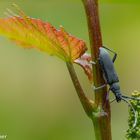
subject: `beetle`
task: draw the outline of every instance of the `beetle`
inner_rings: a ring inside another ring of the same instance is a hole
[[[103,73],[103,76],[105,80],[106,84],[99,87],[95,87],[95,91],[96,90],[103,88],[107,83],[110,86],[109,91],[111,90],[114,94],[116,98],[116,101],[119,102],[123,99],[127,99],[140,100],[139,98],[136,98],[123,95],[122,94],[119,83],[119,79],[116,71],[114,65],[114,63],[117,57],[117,53],[108,48],[104,46],[99,48],[99,57],[97,62],[99,62],[101,69]],[[109,51],[113,53],[114,53],[113,59],[111,58],[109,53],[107,52]],[[91,62],[92,64],[96,64],[95,62]]]
[[[108,52],[106,51],[109,50],[112,52],[110,49],[104,47],[100,47],[99,50],[99,62],[102,72],[103,70],[103,75],[106,82],[110,87],[109,90],[111,90],[114,94],[118,103],[119,102],[122,100],[122,95],[120,89],[119,83],[119,79],[113,64],[115,62],[117,55],[114,51],[114,53],[115,54],[112,60]]]
[[[99,87],[95,87],[95,91],[96,90],[103,88],[107,83],[110,87],[109,86],[109,90],[107,94],[109,94],[110,90],[113,92],[116,98],[115,100],[118,102],[120,102],[122,100],[126,102],[132,109],[134,113],[135,119],[132,130],[136,125],[137,121],[137,115],[135,110],[132,105],[127,99],[140,100],[139,98],[136,98],[123,95],[122,94],[119,83],[119,79],[116,71],[114,65],[114,63],[117,57],[117,53],[116,53],[108,48],[107,48],[103,46],[99,48],[99,57],[97,62],[98,62],[100,66],[103,73],[103,76],[106,82],[106,84]],[[109,53],[107,52],[109,51],[113,53],[114,53],[113,59],[111,58]],[[96,64],[96,62],[91,62],[92,64]]]

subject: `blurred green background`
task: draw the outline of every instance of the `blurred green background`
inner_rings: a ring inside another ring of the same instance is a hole
[[[34,50],[25,50],[22,48],[18,47],[5,38],[0,37],[0,134],[6,134],[8,140],[94,140],[94,131],[91,122],[85,114],[81,106],[69,76],[65,63],[55,57],[51,57],[46,54],[33,49]],[[120,78],[120,83],[123,93],[129,95],[135,89],[140,90],[140,12],[140,0],[100,0],[100,18],[104,44],[118,53],[118,57],[115,64]],[[35,18],[39,18],[45,21],[48,21],[59,29],[59,25],[63,25],[67,31],[76,36],[83,39],[88,43],[88,35],[85,15],[81,0],[0,0],[0,16],[4,17],[5,8],[10,8],[13,2],[19,5],[26,13],[28,15]],[[125,140],[125,132],[127,129],[128,109],[126,103],[114,103],[111,105],[112,115],[112,130],[113,140]],[[81,69],[77,65],[76,67],[79,77],[86,93],[91,97],[93,93],[86,77]],[[112,93],[109,98],[113,99]]]

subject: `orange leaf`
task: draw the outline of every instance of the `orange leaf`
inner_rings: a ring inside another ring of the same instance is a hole
[[[55,55],[64,60],[65,61],[73,61],[78,58],[85,53],[86,49],[87,51],[86,45],[84,41],[77,38],[73,36],[68,33],[61,27],[60,26],[60,30],[58,30],[49,23],[48,22],[44,22],[38,19],[34,19],[26,16],[21,10],[17,9],[19,11],[19,15],[21,16],[14,16],[7,18],[3,19],[2,17],[0,20],[0,34],[7,37],[15,42],[25,48],[36,48],[51,55]]]

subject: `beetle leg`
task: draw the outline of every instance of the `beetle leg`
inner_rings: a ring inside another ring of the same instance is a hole
[[[111,90],[110,88],[109,88],[106,95],[106,100],[109,100],[109,94]]]
[[[92,61],[88,62],[93,65],[96,65],[96,62]]]
[[[105,87],[106,86],[108,85],[104,84],[98,87],[93,86],[94,91],[99,90]]]
[[[93,85],[93,87],[94,91],[99,90],[105,87],[106,86],[108,85],[104,84],[102,85],[98,87],[97,87]],[[98,63],[94,61],[90,61],[89,63],[93,65],[96,65]]]
[[[114,56],[112,60],[113,62],[114,63],[117,57],[117,53],[114,53]]]
[[[112,58],[113,63],[114,63],[117,57],[117,53],[110,49],[104,46],[101,46],[104,48],[108,50],[114,54],[113,59]]]
[[[111,99],[110,104],[112,104],[115,100],[116,102],[116,98],[112,100]]]

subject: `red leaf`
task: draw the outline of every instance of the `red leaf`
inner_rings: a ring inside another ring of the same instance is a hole
[[[16,6],[17,9],[19,13],[19,16],[11,16],[13,17],[3,19],[2,17],[0,20],[0,34],[7,37],[23,47],[28,48],[36,48],[47,53],[51,55],[55,55],[64,60],[65,61],[73,61],[83,55],[87,49],[85,42],[67,33],[61,26],[59,31],[49,23],[48,22],[44,22],[39,19],[34,19],[26,16],[23,11],[22,11]]]

